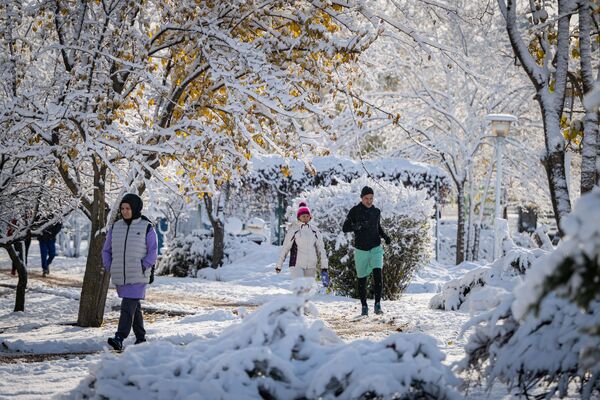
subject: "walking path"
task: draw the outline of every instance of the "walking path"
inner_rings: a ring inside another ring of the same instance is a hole
[[[88,374],[91,366],[111,353],[107,349],[106,338],[113,335],[117,325],[119,300],[113,288],[109,290],[103,327],[97,328],[83,328],[76,326],[80,292],[86,259],[69,259],[59,256],[51,268],[51,275],[45,278],[37,271],[35,251],[30,257],[29,282],[24,313],[13,313],[16,277],[9,275],[10,264],[5,254],[0,254],[0,398],[35,399],[46,398],[69,390]],[[266,302],[289,293],[290,276],[287,270],[278,275],[273,273],[273,264],[277,256],[277,248],[268,248],[217,271],[209,271],[212,280],[188,278],[157,277],[156,282],[148,290],[144,303],[146,328],[150,342],[164,340],[183,345],[195,340],[212,338]],[[360,313],[358,300],[328,295],[316,295],[310,300],[318,315],[307,315],[309,321],[321,320],[343,340],[378,340],[398,332],[422,332],[434,336],[450,362],[462,357],[464,339],[456,339],[459,329],[469,316],[463,313],[443,312],[429,309],[428,303],[431,293],[405,295],[398,301],[383,301],[385,314],[354,321],[354,317]],[[17,373],[24,384],[14,385],[14,377]],[[133,344],[131,336],[125,343],[126,347]]]

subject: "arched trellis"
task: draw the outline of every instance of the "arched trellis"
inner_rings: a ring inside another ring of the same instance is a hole
[[[276,217],[278,226],[276,231],[280,241],[282,219],[290,199],[296,197],[303,191],[320,186],[335,185],[339,180],[350,181],[366,174],[373,178],[393,182],[417,189],[425,189],[436,202],[436,208],[450,191],[451,186],[449,177],[441,168],[430,165],[397,158],[385,158],[359,161],[331,156],[315,158],[308,164],[298,160],[290,160],[275,155],[252,158],[250,172],[242,178],[240,187],[234,189],[236,200],[232,202],[239,210],[240,204],[255,212]]]

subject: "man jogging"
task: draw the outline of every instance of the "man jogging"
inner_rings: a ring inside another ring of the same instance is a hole
[[[366,286],[367,278],[372,272],[375,300],[374,308],[375,314],[383,314],[380,303],[382,290],[383,249],[381,246],[381,238],[383,238],[386,244],[390,244],[390,238],[383,230],[380,224],[380,219],[381,213],[379,209],[373,206],[374,194],[372,187],[364,186],[361,191],[361,202],[352,208],[349,212],[343,225],[343,232],[354,232],[355,238],[354,246],[355,248],[354,254],[355,266],[358,278],[359,292],[362,308],[361,315],[365,316],[368,315],[368,307],[366,297]]]

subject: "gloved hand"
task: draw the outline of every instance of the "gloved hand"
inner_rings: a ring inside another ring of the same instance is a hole
[[[386,235],[384,238],[385,243],[386,245],[390,245],[391,243],[391,239],[390,237]]]
[[[366,223],[362,221],[355,221],[352,226],[354,231],[360,231],[366,228]]]
[[[322,270],[321,273],[321,278],[323,286],[323,287],[327,288],[329,285],[329,278],[328,271],[326,270]]]

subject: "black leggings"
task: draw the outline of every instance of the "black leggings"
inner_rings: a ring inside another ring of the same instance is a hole
[[[375,299],[375,303],[379,303],[381,299],[382,289],[382,268],[374,268],[372,273],[373,277],[373,286]],[[359,288],[359,293],[362,306],[367,306],[367,288],[366,290],[367,282],[367,276],[362,278],[358,278]]]

